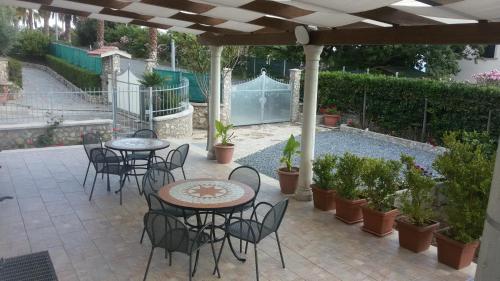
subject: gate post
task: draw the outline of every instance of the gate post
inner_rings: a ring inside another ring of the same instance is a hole
[[[148,88],[149,92],[149,126],[150,130],[154,130],[153,123],[153,109],[154,111],[153,104],[153,91],[152,87],[150,87]]]
[[[299,104],[300,100],[301,75],[302,70],[298,69],[291,69],[289,70],[290,74],[289,83],[291,92],[290,115],[290,122],[295,122],[293,123],[299,122],[300,118]]]
[[[117,85],[116,81],[117,77],[117,71],[116,71],[112,73],[112,113],[113,123],[112,136],[114,140],[116,138],[117,130]]]
[[[222,90],[222,99],[221,114],[220,118],[222,122],[226,124],[230,124],[231,120],[231,105],[232,83],[232,69],[230,68],[224,68],[222,72],[222,80],[223,78],[222,85],[223,89]]]

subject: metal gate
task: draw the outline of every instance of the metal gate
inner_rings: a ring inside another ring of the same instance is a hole
[[[258,124],[280,122],[289,121],[291,112],[291,89],[289,84],[278,81],[266,75],[266,71],[263,69],[261,75],[252,80],[238,84],[232,86],[231,101],[231,122],[236,126]]]

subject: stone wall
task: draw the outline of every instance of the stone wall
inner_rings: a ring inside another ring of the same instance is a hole
[[[163,139],[176,138],[187,137],[192,135],[193,127],[193,116],[194,108],[190,105],[188,109],[178,113],[164,116],[156,117],[153,118],[153,127],[159,138]]]
[[[0,57],[0,82],[5,82],[9,81],[8,63],[8,59],[3,57]]]
[[[208,123],[208,112],[207,103],[191,103],[191,104],[194,108],[192,121],[194,130],[195,129],[207,129]],[[230,122],[230,108],[229,108],[223,104],[221,104],[221,121],[226,124]],[[225,109],[228,108],[228,110]]]
[[[86,133],[91,132],[100,134],[104,141],[111,139],[112,125],[112,120],[106,119],[99,119],[101,120],[78,121],[66,121],[59,125],[54,131],[53,146],[68,145],[76,145],[82,143],[82,135]],[[29,124],[1,125],[0,128],[0,150],[37,147],[37,139],[42,135],[47,133],[47,123],[31,123]]]

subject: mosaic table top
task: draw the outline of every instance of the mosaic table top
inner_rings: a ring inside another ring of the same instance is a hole
[[[195,209],[210,209],[229,208],[239,206],[248,203],[254,198],[255,194],[252,188],[240,182],[227,180],[201,179],[193,179],[195,180],[178,181],[161,188],[158,194],[160,198],[173,205],[180,207]]]
[[[163,149],[169,147],[170,143],[166,141],[160,139],[144,138],[124,138],[120,139],[112,140],[106,142],[105,145],[108,148],[117,150],[130,151],[151,151]]]

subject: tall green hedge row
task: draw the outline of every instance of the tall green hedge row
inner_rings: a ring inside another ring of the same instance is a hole
[[[8,70],[9,80],[11,81],[20,87],[24,86],[23,85],[22,72],[22,63],[16,59],[10,58],[8,60]]]
[[[367,120],[374,123],[386,133],[405,137],[405,133],[411,128],[421,129],[424,111],[425,97],[428,101],[427,132],[430,137],[440,140],[445,131],[462,130],[471,130],[482,131],[486,130],[489,111],[493,109],[490,130],[492,135],[498,137],[500,133],[500,87],[483,87],[461,83],[442,82],[433,80],[399,78],[384,76],[335,72],[322,72],[319,76],[319,104],[324,106],[334,102],[341,111],[362,112],[364,94],[367,94]]]
[[[101,87],[101,80],[99,75],[86,70],[68,63],[63,60],[51,55],[46,55],[46,62],[48,66],[59,74],[78,87],[82,89],[99,88]]]

